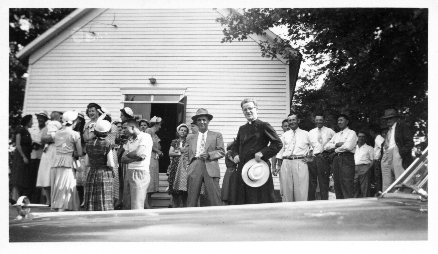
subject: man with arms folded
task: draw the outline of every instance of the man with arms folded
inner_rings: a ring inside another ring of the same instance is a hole
[[[137,122],[135,119],[127,119],[122,124],[125,134],[129,137],[124,147],[125,151],[125,155],[121,158],[121,162],[129,165],[128,166],[124,181],[124,185],[123,202],[125,210],[144,210],[144,203],[148,186],[150,181],[149,166],[153,142],[151,136],[147,133],[141,132]]]
[[[277,159],[282,159],[280,176],[282,185],[281,186],[284,202],[303,201],[308,201],[309,173],[307,163],[307,155],[312,156],[312,149],[310,143],[308,132],[299,128],[298,126],[299,120],[297,114],[290,114],[287,119],[289,123],[290,130],[284,133],[283,146],[277,156]]]
[[[340,131],[334,135],[332,139],[325,145],[324,149],[328,151],[334,151],[333,168],[334,187],[336,196],[336,199],[354,198],[354,183],[355,169],[354,154],[357,141],[356,132],[348,128],[349,120],[349,116],[345,114],[340,114],[338,117],[338,124]]]

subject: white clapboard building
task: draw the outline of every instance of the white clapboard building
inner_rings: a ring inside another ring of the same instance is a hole
[[[49,112],[56,110],[62,111],[73,110],[84,112],[89,103],[94,102],[110,110],[114,120],[118,120],[121,107],[130,106],[138,117],[149,119],[154,116],[161,116],[164,120],[162,129],[158,134],[162,141],[163,152],[167,151],[176,131],[177,124],[181,122],[189,123],[198,108],[206,108],[214,117],[209,126],[211,130],[222,132],[226,144],[236,136],[239,126],[246,122],[240,107],[241,100],[250,96],[259,102],[259,118],[270,123],[281,134],[281,121],[288,115],[300,62],[288,64],[283,60],[262,57],[258,42],[267,40],[271,41],[277,36],[268,30],[266,36],[251,35],[247,40],[228,43],[221,43],[224,28],[216,19],[237,11],[229,9],[78,9],[21,50],[17,55],[20,59],[28,59],[29,65],[23,114],[32,114],[45,110]],[[225,171],[224,160],[221,160],[221,172]],[[278,189],[278,179],[274,181]],[[161,167],[160,172],[164,173],[165,169]]]

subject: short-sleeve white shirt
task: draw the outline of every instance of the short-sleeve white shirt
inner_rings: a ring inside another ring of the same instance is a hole
[[[135,139],[132,138],[128,139],[127,143],[124,145],[124,149],[129,152],[135,151],[139,146],[143,146],[147,147],[143,154],[144,155],[146,156],[144,160],[140,161],[132,162],[128,164],[128,169],[130,169],[145,170],[148,174],[149,172],[149,168],[150,162],[153,143],[152,138],[150,134],[141,132],[137,135]]]

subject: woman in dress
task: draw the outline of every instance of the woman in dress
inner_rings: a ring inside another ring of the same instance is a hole
[[[39,167],[36,186],[42,188],[42,192],[45,197],[45,201],[47,205],[51,205],[50,175],[52,164],[56,155],[56,148],[54,142],[54,138],[57,131],[62,128],[62,123],[61,125],[62,117],[59,111],[53,111],[51,114],[51,120],[47,121],[41,137],[42,143],[44,143],[44,148]]]
[[[30,178],[29,178],[31,153],[32,149],[32,141],[31,136],[28,129],[32,127],[33,122],[32,115],[25,115],[21,120],[20,125],[17,129],[15,133],[15,140],[16,148],[14,154],[13,164],[11,172],[10,186],[12,186],[12,199],[16,200],[22,195],[26,193]]]
[[[86,180],[85,175],[85,157],[84,153],[82,157],[75,158],[75,159],[80,161],[81,165],[80,166],[82,170],[77,170],[76,173],[77,185],[77,189],[81,205],[84,201],[84,197],[85,193],[84,188]],[[85,143],[83,135],[85,126],[85,119],[83,114],[79,112],[78,117],[78,122],[75,127],[74,130],[80,134],[82,151],[85,151]]]
[[[238,175],[237,174],[237,164],[234,163],[233,158],[231,154],[232,152],[231,150],[234,145],[236,142],[235,138],[234,141],[231,142],[227,144],[227,152],[225,156],[225,164],[227,169],[224,176],[221,191],[221,198],[224,203],[228,205],[233,205],[232,201],[236,199],[233,195],[236,194],[232,191],[237,188]]]
[[[112,151],[113,159],[113,166],[112,168],[113,172],[112,177],[113,175],[113,189],[112,187],[113,195],[113,204],[117,205],[118,203],[122,201],[119,197],[120,191],[120,185],[119,181],[118,164],[117,152],[115,149],[116,144],[116,140],[118,141],[120,138],[120,136],[116,125],[112,124],[110,130],[105,138],[105,139],[108,143],[109,144]],[[106,115],[102,118],[103,114],[100,118],[111,123],[112,119],[108,110],[102,107],[101,111]]]
[[[73,168],[73,163],[74,161],[73,156],[78,157],[82,156],[82,149],[80,135],[79,133],[73,130],[78,122],[78,113],[73,111],[68,111],[64,113],[62,118],[64,127],[55,134],[54,142],[56,147],[56,155],[52,165],[50,174],[51,184],[51,205],[52,209],[56,209],[60,212],[67,210],[75,211],[79,210],[79,196],[76,187],[76,182],[75,171]]]
[[[177,133],[178,139],[172,140],[170,149],[169,150],[169,155],[171,158],[171,162],[167,173],[168,177],[169,186],[168,193],[172,195],[172,208],[187,207],[187,169],[186,171],[187,164],[186,157],[181,155],[183,154],[185,147],[187,134],[189,129],[186,124],[180,124],[177,128]]]
[[[108,159],[108,153],[112,152],[110,143],[106,138],[111,130],[112,125],[108,120],[99,119],[96,123],[94,131],[94,140],[87,142],[86,146],[88,157],[88,162],[86,162],[90,168],[86,182],[86,189],[84,206],[86,211],[106,211],[114,209],[113,202],[113,168],[108,165],[108,160],[114,161],[112,154]]]
[[[159,157],[163,156],[159,142],[161,141],[155,133],[161,128],[161,124],[162,118],[154,116],[150,121],[150,127],[145,132],[151,135],[153,142],[153,144],[150,165],[150,181],[147,192],[147,197],[145,203],[145,209],[151,209],[151,197],[153,193],[158,192],[159,188]]]

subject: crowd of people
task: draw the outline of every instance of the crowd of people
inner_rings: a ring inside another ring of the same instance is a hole
[[[370,124],[369,131],[349,129],[350,117],[346,114],[340,114],[336,119],[340,132],[324,126],[324,114],[315,112],[315,129],[308,131],[299,128],[300,116],[292,112],[281,124],[284,133],[278,135],[270,124],[259,119],[257,100],[245,98],[240,104],[246,123],[238,129],[236,138],[225,148],[222,133],[208,129],[213,117],[205,108],[198,109],[190,124],[181,123],[176,129],[176,138],[172,141],[168,153],[171,160],[167,173],[169,185],[167,191],[171,196],[171,207],[195,207],[201,204],[210,206],[271,203],[276,201],[272,175],[279,177],[282,202],[311,201],[316,199],[329,200],[329,183],[332,176],[336,199],[370,197],[370,178],[374,178],[376,191],[386,190],[402,173],[412,161],[413,137],[407,126],[398,120],[402,117],[393,109],[387,109],[382,117],[387,123],[387,128],[380,128],[380,124]],[[134,112],[128,106],[120,110],[120,122],[112,121],[110,112],[96,103],[87,105],[86,114],[90,120],[86,122],[83,114],[72,111],[61,112],[54,111],[49,115],[44,111],[36,114],[38,125],[32,129],[33,119],[31,114],[23,117],[20,126],[15,133],[16,150],[13,156],[10,179],[10,200],[16,200],[23,195],[28,196],[32,203],[39,203],[42,195],[46,204],[59,211],[105,211],[117,209],[151,209],[152,194],[159,192],[159,161],[163,154],[158,135],[163,119],[155,116],[148,120],[134,118]],[[221,189],[219,184],[220,174],[219,159],[225,158],[226,170]],[[369,134],[374,140],[374,147],[367,145]]]

